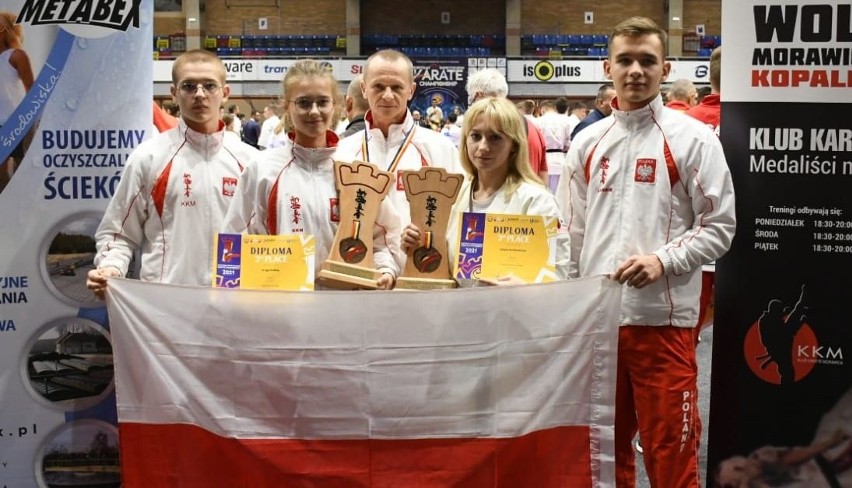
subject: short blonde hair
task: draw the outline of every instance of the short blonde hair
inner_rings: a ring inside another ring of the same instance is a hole
[[[473,103],[465,114],[460,145],[460,158],[462,166],[468,174],[475,178],[479,175],[468,155],[468,136],[480,117],[484,117],[487,121],[487,126],[490,130],[503,134],[513,142],[513,150],[510,157],[508,172],[505,188],[506,198],[510,197],[522,182],[532,183],[541,186],[541,182],[530,167],[528,150],[527,121],[511,101],[505,98],[489,97]]]
[[[184,65],[191,63],[207,63],[215,65],[217,73],[219,77],[218,81],[224,84],[226,80],[226,69],[221,59],[212,52],[202,49],[194,49],[185,52],[176,58],[172,67],[172,80],[174,84],[178,83],[178,74]]]

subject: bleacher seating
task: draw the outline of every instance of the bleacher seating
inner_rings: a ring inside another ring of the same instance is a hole
[[[441,58],[476,57],[482,57],[505,54],[505,36],[495,35],[407,35],[385,34],[362,35],[362,55],[368,55],[378,50],[390,48],[399,50],[411,57],[437,57]]]
[[[537,57],[586,56],[591,56],[595,57],[606,56],[608,43],[608,35],[604,34],[530,34],[521,37],[521,50],[523,55],[533,55]]]
[[[346,52],[346,36],[330,35],[212,35],[203,38],[203,47],[215,52],[222,57],[305,57],[344,56]],[[457,58],[499,56],[505,55],[505,35],[417,35],[373,34],[362,36],[362,55],[366,56],[378,50],[387,48],[398,49],[412,57]],[[606,57],[609,38],[607,34],[529,34],[521,36],[521,55],[545,58],[580,57]],[[155,58],[171,59],[185,49],[185,36],[181,35],[155,36],[153,46]],[[720,36],[707,35],[699,37],[697,56],[708,57],[714,48],[722,44]]]
[[[203,48],[216,52],[221,57],[279,57],[308,56],[312,57],[334,55],[345,55],[345,42],[341,42],[340,36],[334,35],[210,35],[203,39]],[[161,59],[173,58],[185,48],[178,50],[169,44],[169,39],[158,35],[154,40],[154,49],[155,57]]]

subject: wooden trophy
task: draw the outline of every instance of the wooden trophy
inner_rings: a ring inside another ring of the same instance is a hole
[[[431,289],[454,288],[456,284],[451,275],[452,264],[446,240],[447,228],[450,214],[463,180],[463,175],[447,173],[443,168],[424,167],[418,171],[404,171],[402,176],[405,190],[411,211],[411,222],[420,228],[422,238],[420,247],[410,250],[402,276],[397,279],[396,289]]]
[[[334,168],[339,199],[340,219],[339,226],[327,260],[323,264],[318,277],[322,284],[331,288],[344,289],[355,289],[359,288],[376,289],[380,272],[375,269],[373,259],[373,229],[382,200],[389,193],[392,174],[381,170],[369,163],[358,161],[347,163],[335,161]]]

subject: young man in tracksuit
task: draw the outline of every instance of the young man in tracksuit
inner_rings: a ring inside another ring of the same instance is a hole
[[[571,240],[571,273],[573,277],[607,274],[624,285],[619,334],[615,432],[617,487],[635,486],[635,461],[631,442],[638,428],[649,478],[653,487],[699,487],[697,454],[700,435],[697,407],[697,370],[694,335],[697,331],[702,265],[722,256],[729,248],[735,231],[734,189],[719,139],[703,124],[682,113],[664,107],[659,88],[670,72],[670,64],[665,61],[666,34],[652,20],[636,17],[618,24],[610,38],[609,57],[603,65],[616,90],[612,117],[587,127],[572,142],[557,195]]]
[[[220,231],[225,214],[236,189],[238,178],[245,164],[258,153],[256,149],[237,140],[225,139],[225,125],[219,118],[219,106],[228,99],[230,88],[225,82],[225,67],[219,58],[206,50],[191,50],[179,56],[173,64],[171,94],[180,108],[181,117],[178,126],[141,143],[129,157],[120,181],[96,233],[96,269],[89,271],[87,285],[97,296],[103,298],[109,277],[125,276],[136,251],[141,253],[140,279],[153,282],[210,286],[214,235]]]

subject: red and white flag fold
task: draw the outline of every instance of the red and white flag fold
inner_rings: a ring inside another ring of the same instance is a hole
[[[622,294],[617,282],[600,277],[552,284],[423,292],[274,292],[174,286],[112,279],[108,299],[115,363],[123,481],[124,487],[585,487],[614,485],[613,427],[618,316]]]

